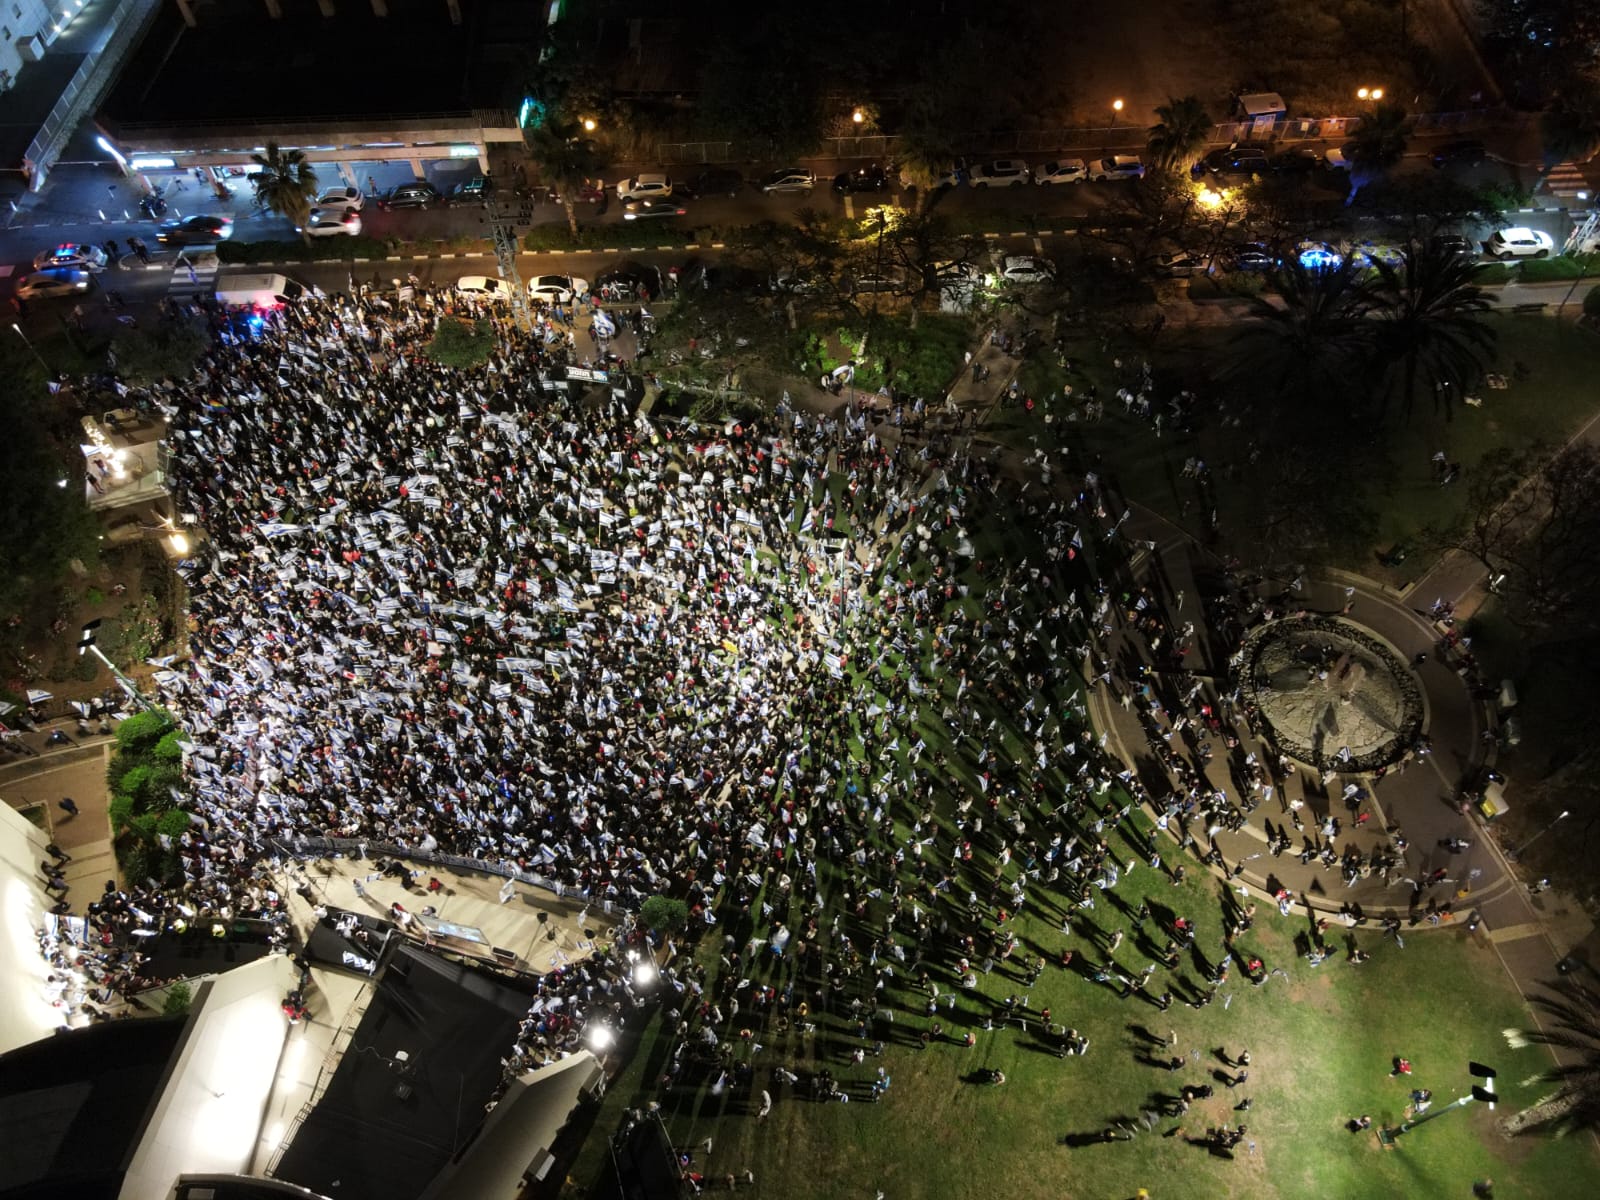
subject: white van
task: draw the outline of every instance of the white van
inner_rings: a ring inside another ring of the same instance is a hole
[[[315,288],[301,284],[282,274],[262,273],[218,277],[216,293],[217,299],[226,306],[271,309],[294,303],[309,295],[321,294]]]

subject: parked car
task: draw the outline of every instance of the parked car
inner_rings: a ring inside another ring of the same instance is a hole
[[[1222,257],[1227,270],[1247,272],[1263,272],[1277,269],[1280,259],[1266,243],[1257,242],[1237,243],[1228,249]]]
[[[1089,168],[1089,178],[1093,181],[1099,181],[1144,178],[1145,167],[1140,158],[1133,155],[1114,155],[1097,160]]]
[[[364,207],[366,197],[362,191],[355,187],[329,188],[320,194],[314,203],[314,207],[325,209],[341,209],[359,211]]]
[[[553,304],[565,304],[588,293],[590,288],[589,282],[582,278],[556,274],[534,276],[528,283],[529,293],[533,299]]]
[[[763,178],[759,186],[763,194],[802,193],[809,194],[815,186],[815,175],[810,170],[800,167],[785,167],[772,172]]]
[[[1405,253],[1403,249],[1395,245],[1368,239],[1349,246],[1348,258],[1357,268],[1370,268],[1381,264],[1391,267],[1399,267],[1405,263]]]
[[[1324,154],[1325,163],[1329,169],[1338,170],[1348,170],[1353,160],[1354,150],[1354,143],[1347,143],[1341,146],[1327,149]]]
[[[1001,260],[997,274],[999,280],[1015,284],[1031,284],[1045,282],[1054,277],[1054,269],[1048,261],[1032,256],[1007,256]]]
[[[889,177],[882,167],[874,165],[836,174],[832,181],[832,189],[835,194],[879,193],[888,190],[890,183]]]
[[[1479,248],[1467,236],[1456,234],[1436,234],[1430,241],[1430,245],[1435,251],[1468,261],[1476,261],[1479,256]]]
[[[1034,182],[1038,185],[1073,184],[1083,182],[1088,176],[1088,167],[1082,159],[1061,159],[1049,161],[1034,173]]]
[[[511,298],[512,290],[509,282],[500,278],[482,275],[469,275],[458,280],[456,290],[463,295],[494,301],[507,301]]]
[[[733,168],[712,168],[698,174],[688,185],[688,194],[695,197],[724,194],[730,197],[736,196],[745,187],[745,181],[741,172]]]
[[[160,243],[171,246],[213,246],[231,237],[233,222],[230,217],[209,215],[197,215],[178,221],[163,222],[158,229],[157,238]]]
[[[621,180],[616,184],[616,194],[619,200],[665,199],[673,194],[673,181],[665,173],[641,173],[641,174]]]
[[[1184,278],[1204,273],[1206,266],[1205,257],[1186,251],[1179,250],[1161,254],[1152,265],[1153,272],[1158,276],[1168,278]]]
[[[1300,146],[1290,148],[1269,157],[1267,163],[1267,170],[1273,174],[1288,175],[1308,173],[1326,165],[1326,161],[1320,148],[1313,146]]]
[[[30,301],[77,294],[88,291],[93,281],[93,276],[87,269],[71,267],[49,267],[26,275],[19,279],[15,287],[15,296],[24,301]]]
[[[963,160],[958,160],[955,164],[932,180],[930,191],[957,186],[966,178],[966,168]],[[919,186],[904,167],[899,172],[899,182],[902,189],[911,190]]]
[[[433,184],[419,180],[408,184],[397,186],[376,201],[380,209],[391,210],[410,208],[425,209],[437,203],[441,198],[440,194]]]
[[[1234,145],[1211,151],[1202,160],[1206,170],[1213,174],[1232,176],[1246,176],[1266,173],[1268,169],[1268,154],[1265,149],[1253,146]]]
[[[897,273],[889,270],[880,272],[870,271],[849,279],[849,291],[853,294],[880,293],[897,293],[903,288],[903,281]]]
[[[970,181],[973,187],[978,188],[1024,186],[1030,181],[1031,173],[1025,161],[1013,159],[999,159],[974,165],[970,173]]]
[[[627,221],[668,219],[686,215],[686,209],[668,197],[664,199],[644,199],[631,201],[624,205],[623,219]]]
[[[1544,258],[1556,252],[1552,236],[1544,232],[1525,227],[1512,227],[1495,232],[1484,244],[1484,250],[1490,257],[1504,261],[1522,258]]]
[[[1487,151],[1483,141],[1476,139],[1460,139],[1443,143],[1435,148],[1431,157],[1432,165],[1437,169],[1452,165],[1470,166],[1483,162],[1487,157]]]
[[[362,232],[363,224],[359,211],[352,209],[329,209],[315,208],[310,211],[307,223],[303,228],[297,228],[297,232],[303,232],[312,238],[342,235],[357,236]]]
[[[818,290],[818,285],[814,280],[792,268],[782,268],[773,275],[769,282],[769,287],[772,292],[780,294],[800,295],[812,293]]]
[[[63,268],[96,272],[105,269],[108,260],[105,251],[99,247],[86,244],[63,243],[52,249],[39,252],[33,260],[33,266],[39,270]]]
[[[486,206],[494,191],[492,182],[487,176],[478,176],[453,186],[444,198],[447,206],[456,207],[477,207]]]
[[[1306,240],[1297,244],[1294,252],[1297,259],[1303,267],[1309,270],[1329,270],[1337,268],[1343,263],[1343,257],[1339,251],[1327,242],[1312,240]]]

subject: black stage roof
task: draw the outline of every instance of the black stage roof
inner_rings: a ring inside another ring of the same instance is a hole
[[[484,1106],[501,1080],[500,1058],[509,1051],[532,992],[511,987],[487,974],[452,963],[409,945],[400,945],[383,969],[377,987],[324,1095],[295,1134],[273,1175],[339,1200],[414,1200],[485,1118]]]
[[[282,19],[273,19],[262,0],[193,0],[196,28],[186,27],[176,6],[165,3],[98,110],[109,130],[235,124],[247,128],[270,128],[273,124],[364,117],[385,122],[413,115],[462,113],[477,109],[516,109],[518,80],[535,60],[540,32],[540,6],[525,0],[460,0],[463,24],[453,26],[445,0],[387,0],[388,17],[376,17],[368,0],[334,0],[334,16],[323,18],[315,0],[281,0]]]
[[[29,1044],[0,1057],[0,1122],[5,1149],[0,1155],[0,1200],[114,1200],[185,1029],[185,1017],[113,1021],[92,1025]]]

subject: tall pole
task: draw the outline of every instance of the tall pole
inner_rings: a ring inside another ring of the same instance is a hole
[[[1521,845],[1507,852],[1507,857],[1514,861],[1518,860],[1524,851],[1552,829],[1555,825],[1570,815],[1569,810],[1563,810],[1546,826]]]
[[[106,666],[123,689],[136,706],[144,710],[153,710],[154,706],[140,693],[135,685],[99,649],[92,641],[86,648],[90,652]]]
[[[22,329],[19,323],[13,322],[12,327],[25,344],[47,374],[52,369]]]

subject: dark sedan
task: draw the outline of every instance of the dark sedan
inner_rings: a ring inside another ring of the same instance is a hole
[[[832,191],[838,195],[882,192],[888,190],[890,183],[889,177],[882,167],[870,166],[847,172],[841,172],[832,178]]]
[[[178,221],[167,221],[158,228],[157,240],[164,245],[181,247],[190,246],[213,246],[231,237],[233,222],[228,216],[197,215]]]

